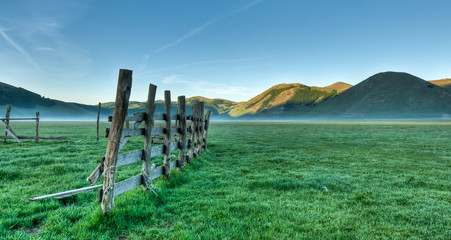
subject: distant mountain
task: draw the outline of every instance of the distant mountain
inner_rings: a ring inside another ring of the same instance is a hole
[[[22,88],[13,86],[5,83],[0,83],[0,108],[5,110],[7,105],[12,105],[11,117],[34,117],[36,112],[40,112],[41,118],[46,119],[84,120],[85,119],[96,118],[97,112],[97,107],[95,106],[86,105],[75,103],[69,103],[52,99],[46,98],[40,95]]]
[[[324,89],[315,87],[311,87],[297,83],[291,84],[280,84],[274,86],[248,101],[238,103],[231,108],[229,115],[233,117],[237,117],[245,115],[248,116],[253,115],[269,110],[282,109],[287,106],[307,106],[320,103],[326,99],[337,94],[337,90],[333,89]]]
[[[299,83],[279,84],[272,87],[248,101],[242,102],[235,102],[223,99],[210,99],[198,96],[186,99],[187,114],[191,114],[191,106],[198,101],[205,102],[206,110],[212,111],[212,117],[216,119],[308,119],[341,118],[423,118],[427,117],[440,118],[451,118],[451,79],[435,80],[428,82],[407,73],[391,72],[385,72],[374,75],[354,86],[346,83],[340,82],[324,87],[307,86]],[[97,115],[97,106],[65,102],[46,98],[33,92],[0,82],[0,111],[4,111],[9,103],[13,106],[11,117],[33,117],[38,110],[44,120],[95,120]],[[102,102],[101,119],[105,120],[107,115],[113,115],[114,102]],[[130,101],[128,113],[145,111],[146,102]],[[164,104],[163,100],[157,100],[155,112],[164,112]],[[172,114],[177,111],[176,101],[173,101],[171,108]]]
[[[309,116],[351,117],[369,118],[394,118],[439,117],[450,116],[451,112],[451,91],[409,74],[396,72],[382,72],[374,75],[334,97],[327,100],[311,109]]]
[[[338,94],[352,87],[352,85],[347,83],[341,82],[337,82],[333,84],[325,87],[320,88],[318,89],[322,89],[324,91],[331,91],[336,90]]]
[[[434,80],[428,81],[438,86],[445,88],[451,88],[451,78],[446,78],[448,79]]]

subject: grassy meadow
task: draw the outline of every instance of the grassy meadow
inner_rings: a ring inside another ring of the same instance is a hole
[[[44,140],[37,144],[30,140],[24,140],[24,144],[18,144],[11,140],[0,142],[0,239],[451,239],[451,123],[433,124],[343,124],[271,123],[212,123],[209,131],[208,150],[181,171],[173,171],[169,181],[160,179],[153,182],[157,194],[137,188],[115,198],[115,211],[107,217],[102,215],[96,192],[83,193],[65,200],[47,199],[31,203],[27,198],[88,186],[86,178],[94,169],[105,152],[107,141],[103,137],[98,144],[95,140],[95,122],[61,123],[43,122],[40,129],[41,136],[68,136],[66,141]],[[117,182],[140,173],[142,165],[138,163],[118,169]],[[12,127],[18,135],[34,135],[34,123],[12,123]],[[143,148],[143,137],[133,137],[122,152]],[[162,157],[153,160],[161,165]],[[104,123],[101,130],[109,125]]]

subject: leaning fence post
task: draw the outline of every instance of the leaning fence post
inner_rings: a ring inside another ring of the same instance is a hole
[[[98,110],[97,119],[97,123],[96,127],[97,125],[96,137],[96,141],[99,142],[99,122],[100,114],[101,106],[101,102],[99,102],[98,105]]]
[[[124,123],[127,112],[128,106],[132,83],[132,71],[123,69],[120,69],[119,74],[117,90],[114,111],[106,152],[104,165],[103,192],[101,207],[104,214],[111,212],[114,206],[114,188],[116,173],[116,167],[118,151]]]
[[[144,182],[143,189],[145,190],[149,189],[151,182],[150,178],[151,170],[151,146],[152,130],[154,123],[153,117],[155,110],[155,103],[154,105],[156,90],[157,86],[150,84],[149,85],[148,97],[147,101],[145,119],[144,118],[145,123],[144,130],[145,128],[144,141],[144,155],[142,169],[143,170]]]
[[[207,111],[206,115],[205,116],[204,124],[203,137],[203,151],[206,151],[207,149],[207,139],[208,131],[210,120],[211,111]]]
[[[39,112],[36,112],[36,138],[35,142],[38,143],[39,141]]]
[[[171,98],[170,91],[166,90],[164,95],[165,101],[165,113],[164,117],[165,121],[165,128],[164,135],[165,133],[164,146],[164,154],[163,169],[162,167],[164,178],[169,178],[170,165],[170,161],[171,138]]]
[[[179,96],[178,99],[178,117],[177,117],[179,124],[178,133],[179,131],[179,154],[177,162],[177,166],[179,169],[183,169],[185,164],[186,154],[186,119],[185,100],[185,96]]]
[[[11,108],[11,105],[8,105],[6,113],[6,120],[5,118],[6,123],[6,127],[10,126],[9,125],[9,121]],[[8,141],[7,140],[7,138],[6,138],[8,134],[7,130],[5,128],[5,137],[4,142]]]

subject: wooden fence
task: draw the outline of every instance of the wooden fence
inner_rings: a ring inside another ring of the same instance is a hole
[[[113,116],[108,117],[112,127],[106,129],[106,135],[108,142],[105,156],[99,164],[87,179],[92,186],[83,188],[29,199],[33,201],[51,197],[62,198],[86,191],[90,191],[100,188],[99,199],[104,213],[110,212],[114,206],[114,197],[142,185],[144,190],[150,189],[153,180],[161,176],[170,178],[170,171],[177,168],[181,169],[194,158],[207,149],[207,140],[210,112],[204,113],[204,102],[197,102],[192,107],[192,115],[186,115],[185,96],[179,96],[177,114],[171,114],[171,98],[170,91],[165,91],[165,113],[155,113],[155,102],[156,86],[150,84],[149,88],[146,111],[133,113],[133,116],[127,116],[127,112],[132,80],[132,71],[120,69],[115,105]],[[115,181],[117,168],[123,166],[142,161],[142,173],[136,176],[120,182]],[[131,137],[144,135],[144,145],[143,149],[118,154]],[[163,166],[156,166],[155,162],[151,165],[151,158],[163,154]],[[152,139],[164,136],[163,145],[152,146]],[[179,153],[177,159],[171,160],[171,151],[178,149]],[[164,127],[154,127],[154,121],[164,121]],[[131,128],[124,128],[124,122],[134,122]],[[103,184],[93,186],[98,180],[103,174]]]
[[[4,139],[4,143],[8,139],[14,139],[17,143],[21,143],[23,142],[19,139],[35,139],[36,143],[38,143],[40,138],[41,139],[63,140],[67,140],[67,137],[48,137],[39,136],[39,122],[40,124],[39,112],[36,112],[36,118],[10,118],[11,106],[12,105],[8,105],[5,118],[0,118],[0,119],[5,125],[5,136],[0,136],[0,139]],[[36,122],[36,135],[34,136],[18,136],[12,129],[10,125],[10,120],[14,121],[29,120],[35,120]],[[10,136],[7,135],[9,134]]]

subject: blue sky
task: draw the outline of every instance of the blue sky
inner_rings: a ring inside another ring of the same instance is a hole
[[[4,0],[0,9],[0,81],[30,90],[50,98],[89,104],[114,100],[118,69],[124,68],[133,70],[133,84],[131,100],[145,101],[147,94],[147,85],[152,83],[158,86],[157,98],[162,98],[164,90],[172,90],[174,100],[177,95],[215,97],[238,101],[245,101],[275,84],[296,82],[312,86],[326,86],[338,81],[355,84],[380,71],[399,71],[408,72],[426,80],[431,80],[451,77],[451,1],[381,0],[342,0],[189,0],[122,1],[106,0],[55,1],[51,0]]]

